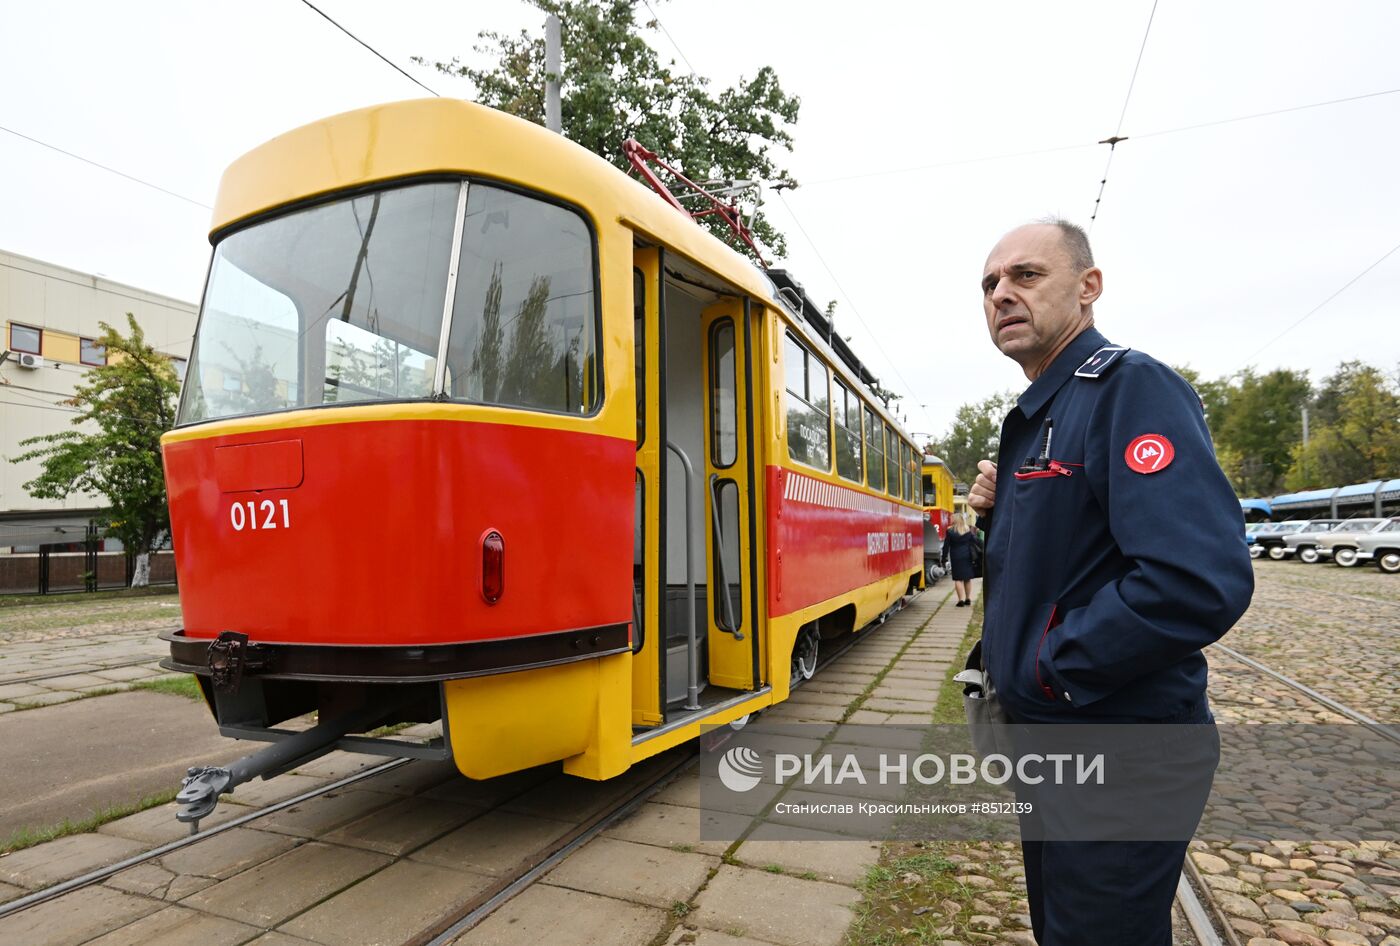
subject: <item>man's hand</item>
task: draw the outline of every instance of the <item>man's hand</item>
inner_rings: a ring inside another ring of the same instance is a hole
[[[979,473],[969,491],[968,498],[968,505],[979,515],[985,515],[991,511],[995,503],[997,466],[992,460],[979,460],[978,467]]]

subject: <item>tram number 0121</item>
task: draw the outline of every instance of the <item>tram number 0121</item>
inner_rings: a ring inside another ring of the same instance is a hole
[[[289,501],[284,498],[275,502],[269,498],[259,501],[234,502],[230,508],[230,521],[234,531],[255,530],[267,530],[281,528],[290,528]]]

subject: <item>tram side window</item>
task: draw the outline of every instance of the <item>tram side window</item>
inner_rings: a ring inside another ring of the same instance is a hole
[[[792,459],[824,471],[830,470],[830,429],[827,367],[790,335],[786,335],[784,357],[787,394],[786,416],[789,453]]]
[[[869,486],[878,491],[884,491],[885,457],[883,445],[883,426],[873,408],[867,405],[865,409],[865,432],[867,481]]]
[[[711,435],[711,455],[713,464],[720,469],[731,466],[736,461],[738,440],[735,347],[735,327],[733,321],[728,318],[715,322],[710,331]]]
[[[837,472],[844,478],[857,482],[861,481],[861,402],[840,380],[833,382],[836,458]]]
[[[905,490],[904,499],[913,502],[917,500],[915,485],[918,479],[916,460],[917,453],[912,446],[906,443],[904,452],[905,480]]]
[[[885,424],[884,428],[887,447],[886,458],[886,491],[888,495],[898,498],[900,494],[900,481],[899,462],[900,443],[892,428]]]
[[[922,488],[923,492],[922,505],[927,506],[937,506],[937,491],[932,476],[927,474],[922,476]]]
[[[474,183],[469,186],[447,356],[449,396],[480,403],[572,414],[589,414],[597,405],[597,302],[594,290],[595,259],[592,234],[581,216],[565,207],[496,187]]]

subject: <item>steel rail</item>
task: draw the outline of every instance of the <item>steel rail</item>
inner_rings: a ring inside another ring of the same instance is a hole
[[[1219,905],[1211,895],[1211,890],[1203,881],[1188,853],[1178,885],[1176,898],[1199,946],[1243,946]],[[1196,891],[1199,886],[1212,910],[1208,913]],[[1223,929],[1224,937],[1219,934]]]
[[[503,905],[528,888],[572,853],[615,823],[630,814],[666,784],[698,761],[699,753],[691,753],[650,779],[616,805],[604,811],[561,839],[549,853],[515,877],[504,880],[493,889],[485,892],[456,911],[455,920],[450,914],[408,942],[404,946],[444,946],[478,925]],[[817,671],[828,665],[869,637],[869,633],[851,633],[847,643],[820,660]],[[923,593],[905,596],[860,631],[867,631],[880,627],[889,616],[907,606],[907,602]]]
[[[15,678],[0,677],[0,686],[37,682],[69,676],[84,674],[97,674],[105,671],[124,668],[157,662],[162,659],[163,655],[156,655],[149,657],[101,666],[93,666],[69,669],[61,671]],[[114,681],[108,681],[114,684],[131,681]]]
[[[52,900],[71,892],[102,881],[120,872],[206,840],[224,832],[336,790],[394,769],[410,761],[406,758],[396,758],[319,787],[267,806],[205,830],[162,845],[113,864],[70,879],[0,905],[0,919]]]
[[[1350,707],[1227,646],[1217,642],[1211,646],[1223,652],[1242,663],[1269,676],[1302,693],[1311,699],[1348,718],[1370,729],[1385,738],[1400,744],[1400,732]]]

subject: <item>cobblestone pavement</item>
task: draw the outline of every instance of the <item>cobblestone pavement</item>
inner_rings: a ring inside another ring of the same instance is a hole
[[[1206,825],[1192,845],[1191,858],[1239,937],[1250,946],[1400,946],[1400,842],[1363,815],[1336,826],[1335,836],[1311,840],[1248,838],[1212,834]],[[1400,584],[1379,572],[1256,560],[1257,589],[1251,610],[1225,640],[1229,646],[1359,711],[1388,722],[1397,719],[1397,667],[1400,663],[1400,601],[1393,592]],[[1315,730],[1305,730],[1302,724],[1350,722],[1319,704],[1216,650],[1210,653],[1212,706],[1219,723],[1296,723],[1300,739],[1317,738]],[[1327,773],[1308,774],[1302,788],[1290,793],[1287,765],[1279,767],[1277,797],[1284,805],[1304,801],[1325,806],[1333,790],[1349,802],[1372,786],[1365,784],[1327,785]],[[1397,772],[1375,772],[1366,782],[1378,781],[1393,812]]]
[[[1384,575],[1377,570],[1343,569],[1334,566],[1255,560],[1256,590],[1252,607],[1223,643],[1379,721],[1394,723],[1400,720],[1400,576]]]
[[[168,653],[168,646],[157,638],[159,630],[180,624],[179,597],[171,594],[136,598],[90,599],[67,597],[0,608],[0,714],[66,702],[99,692],[116,692],[130,688],[131,683],[163,674],[156,662]]]

